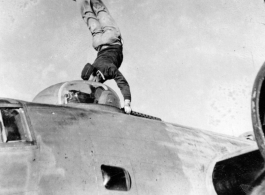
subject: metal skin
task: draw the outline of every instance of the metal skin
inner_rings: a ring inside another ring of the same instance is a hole
[[[212,174],[216,162],[258,149],[255,142],[191,128],[169,123],[126,115],[117,108],[105,105],[79,104],[80,106],[44,104],[5,99],[0,99],[0,108],[14,107],[22,109],[30,135],[29,141],[0,142],[0,194],[8,195],[12,194],[35,195],[84,195],[91,194],[110,195],[114,194],[143,195],[168,194],[191,195],[209,195],[216,194],[212,181]],[[101,169],[101,165],[116,166],[127,170],[131,178],[131,190],[124,192],[109,190],[104,187]]]

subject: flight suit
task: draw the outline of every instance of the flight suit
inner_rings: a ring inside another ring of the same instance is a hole
[[[80,9],[81,14],[89,29],[93,37],[92,42],[93,47],[98,51],[97,57],[92,65],[104,75],[105,80],[99,80],[103,83],[107,80],[114,79],[119,87],[124,98],[131,101],[131,96],[129,84],[125,78],[118,69],[119,69],[123,60],[123,50],[120,31],[114,20],[111,16],[108,10],[104,4],[101,0],[76,0]],[[84,70],[81,72],[85,72]]]

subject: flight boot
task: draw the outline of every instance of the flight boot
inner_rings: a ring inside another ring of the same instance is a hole
[[[72,0],[75,1],[78,3],[78,6],[80,9],[82,17],[87,24],[88,24],[88,21],[90,18],[97,19],[95,14],[92,9],[90,4],[90,0]]]
[[[99,12],[103,11],[109,13],[106,7],[102,1],[103,0],[91,0],[92,8],[96,16],[100,13]]]

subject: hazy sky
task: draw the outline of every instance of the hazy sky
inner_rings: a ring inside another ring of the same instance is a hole
[[[124,60],[120,70],[130,83],[132,94],[132,108],[136,111],[160,117],[165,121],[236,136],[248,131],[252,131],[250,108],[250,100],[252,87],[255,77],[265,58],[265,5],[263,0],[140,0],[104,0],[120,28],[124,41]],[[88,62],[93,62],[96,56],[96,52],[91,45],[91,36],[77,9],[74,0],[0,0],[0,81],[1,85],[0,96],[31,101],[38,92],[51,85],[68,80],[79,80],[82,68]],[[114,81],[106,82],[122,97]]]

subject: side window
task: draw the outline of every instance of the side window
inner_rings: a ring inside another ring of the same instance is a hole
[[[23,141],[32,141],[32,138],[31,138],[29,129],[27,125],[26,120],[23,109],[21,108],[0,108],[0,119],[1,141],[4,142]]]
[[[103,178],[103,185],[104,185],[106,189],[110,190],[123,191],[129,191],[131,188],[131,179],[130,175],[128,171],[120,167],[111,166],[107,165],[101,165],[101,170]]]

